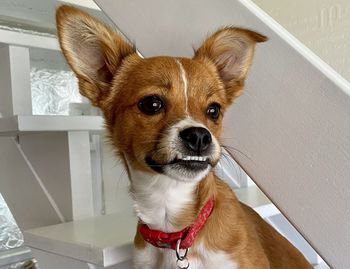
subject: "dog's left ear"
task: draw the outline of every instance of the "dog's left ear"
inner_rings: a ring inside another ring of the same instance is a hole
[[[209,59],[216,67],[220,78],[224,84],[226,89],[228,101],[232,102],[234,98],[240,95],[243,89],[244,81],[252,61],[256,43],[266,41],[267,37],[247,29],[229,27],[218,31],[208,38],[195,53],[194,59]]]

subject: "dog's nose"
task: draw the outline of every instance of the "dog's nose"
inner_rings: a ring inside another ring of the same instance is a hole
[[[199,154],[208,148],[212,141],[212,138],[210,133],[207,129],[200,127],[190,127],[180,132],[180,136],[185,146],[190,150],[195,152],[195,153]]]

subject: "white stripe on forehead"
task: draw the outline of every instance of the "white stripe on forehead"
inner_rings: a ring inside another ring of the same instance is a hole
[[[185,100],[185,111],[188,116],[188,88],[186,72],[183,66],[179,60],[180,59],[176,59],[176,63],[177,63],[180,69],[181,79],[182,79],[184,88],[183,88]]]

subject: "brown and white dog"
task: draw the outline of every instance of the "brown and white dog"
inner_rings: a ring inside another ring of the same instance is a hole
[[[251,209],[238,201],[230,187],[214,175],[212,169],[219,160],[221,155],[220,138],[223,114],[228,107],[242,92],[245,78],[252,61],[256,43],[266,41],[266,37],[250,30],[230,27],[219,30],[205,41],[192,58],[155,57],[144,59],[137,54],[135,48],[106,26],[87,14],[73,7],[63,6],[57,10],[57,26],[60,45],[69,64],[79,80],[80,92],[103,111],[111,142],[127,166],[130,178],[131,194],[135,203],[135,210],[140,221],[135,240],[135,251],[134,264],[135,268],[151,269],[156,268],[226,269],[297,269],[312,268],[300,253]],[[176,239],[176,248],[172,241],[162,245],[152,241],[152,234],[162,234],[168,239],[185,230],[180,239],[187,240],[190,248],[186,258],[180,240]],[[191,232],[192,240],[183,239]],[[174,254],[177,246],[179,257]],[[141,228],[147,229],[141,234]]]

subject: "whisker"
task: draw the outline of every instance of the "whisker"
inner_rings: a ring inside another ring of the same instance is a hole
[[[227,150],[228,154],[230,149],[231,150],[232,150],[239,153],[244,156],[248,159],[253,162],[253,161],[249,156],[238,149],[232,146],[228,146],[228,145],[221,144],[221,148],[222,147]],[[229,155],[231,157],[232,157],[230,153]],[[224,152],[223,154],[225,154]]]

